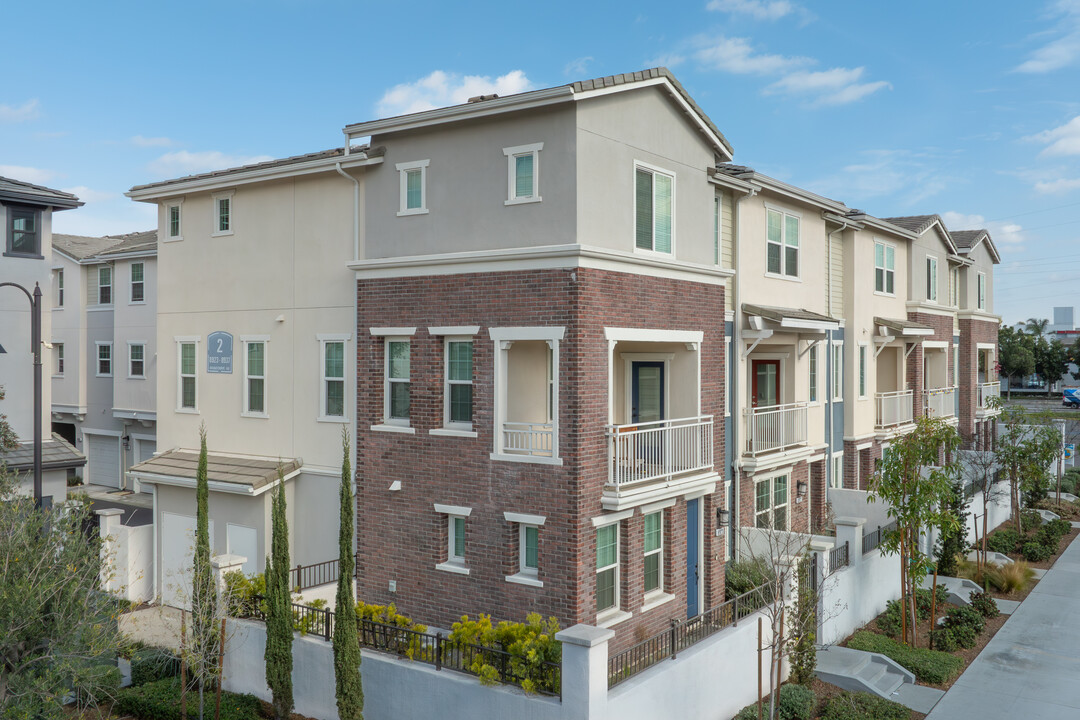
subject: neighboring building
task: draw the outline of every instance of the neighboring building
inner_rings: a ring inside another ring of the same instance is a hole
[[[1076,330],[1075,315],[1075,307],[1053,307],[1053,319],[1047,328],[1047,332],[1052,333],[1072,332]]]
[[[6,178],[0,177],[0,241],[3,251],[0,261],[0,282],[16,283],[32,294],[37,284],[42,292],[41,338],[45,344],[51,336],[51,306],[55,290],[51,285],[50,270],[53,261],[52,213],[78,207],[83,204],[72,194]],[[0,381],[6,396],[0,407],[20,441],[20,447],[6,454],[0,453],[0,461],[25,477],[24,484],[28,492],[32,492],[33,396],[33,357],[31,345],[31,306],[26,296],[15,287],[0,287]],[[86,461],[71,444],[50,433],[51,386],[48,380],[49,370],[55,363],[54,351],[47,346],[41,350],[42,375],[43,497],[58,503],[66,498],[68,470],[81,467]]]
[[[156,410],[155,393],[157,344],[156,333],[157,290],[156,231],[115,236],[91,237],[58,234],[54,236],[52,337],[54,361],[52,368],[52,429],[80,449],[88,459],[83,479],[87,484],[139,491],[138,485],[127,481],[125,472],[134,464],[152,456],[155,451]]]

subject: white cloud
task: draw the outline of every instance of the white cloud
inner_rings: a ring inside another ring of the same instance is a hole
[[[216,151],[209,151],[191,152],[184,150],[163,154],[149,165],[150,170],[161,175],[192,174],[217,170],[263,162],[274,159],[270,156],[265,155],[249,156],[231,155]]]
[[[1015,72],[1030,73],[1047,73],[1073,65],[1080,59],[1080,3],[1075,0],[1059,0],[1049,6],[1046,17],[1054,23],[1054,28],[1039,35],[1050,35],[1056,37],[1032,52],[1028,59],[1015,68]]]
[[[872,199],[886,197],[894,200],[896,205],[901,207],[914,208],[927,199],[934,196],[961,181],[947,175],[941,165],[948,160],[934,151],[884,150],[863,151],[863,161],[845,166],[837,172],[803,185],[824,195],[837,198],[851,205],[859,206]]]
[[[1080,189],[1080,178],[1071,179],[1063,178],[1050,181],[1040,181],[1035,183],[1035,190],[1040,193],[1045,194],[1062,194]]]
[[[94,190],[86,186],[76,186],[74,187],[62,188],[63,191],[76,195],[81,200],[85,203],[96,203],[111,200],[121,196],[117,193]]]
[[[564,67],[564,75],[583,78],[587,70],[588,65],[595,59],[591,56],[584,56],[571,61]]]
[[[42,185],[50,181],[51,178],[55,177],[55,173],[51,171],[27,166],[5,165],[0,165],[0,176],[4,176],[12,179],[19,180],[30,183]]]
[[[697,60],[712,69],[737,74],[748,74],[771,75],[790,71],[815,62],[812,58],[755,53],[754,49],[749,40],[745,38],[730,38],[723,36],[712,37],[700,36],[692,42],[698,48],[694,55]]]
[[[134,145],[140,147],[169,147],[175,143],[169,138],[165,137],[146,137],[141,135],[137,135],[130,138],[130,142]]]
[[[678,66],[685,62],[686,56],[676,53],[661,55],[645,61],[644,65],[648,67],[665,67],[670,69]]]
[[[823,71],[797,71],[789,74],[766,88],[764,94],[785,94],[795,96],[808,96],[813,98],[810,104],[814,106],[832,106],[846,104],[857,101],[879,90],[892,87],[890,83],[884,81],[868,82],[863,83],[859,82],[865,71],[864,67],[848,69],[839,67]]]
[[[524,92],[534,88],[522,70],[515,70],[493,79],[489,76],[460,75],[437,70],[415,82],[399,84],[384,93],[376,106],[377,118],[390,117],[464,103],[472,96],[495,94],[502,96]]]
[[[15,106],[4,104],[0,104],[0,122],[14,123],[26,121],[34,119],[39,116],[39,101],[35,98],[28,101],[19,106]]]
[[[1008,245],[1011,249],[1018,249],[1026,240],[1022,226],[1014,222],[1000,221],[988,221],[980,214],[966,214],[953,211],[948,211],[941,214],[942,219],[949,230],[965,230],[984,229],[988,231],[995,245],[1001,249]]]
[[[1080,155],[1080,114],[1067,123],[1056,128],[1038,133],[1025,139],[1033,141],[1049,145],[1041,151],[1040,156],[1059,156]]]
[[[786,0],[711,0],[707,6],[707,10],[738,14],[748,15],[758,20],[776,20],[790,14],[796,10],[796,6]]]
[[[118,195],[99,204],[90,203],[74,212],[56,213],[53,218],[53,232],[80,235],[95,237],[154,229],[157,225],[157,206],[152,204],[133,202],[122,196]]]

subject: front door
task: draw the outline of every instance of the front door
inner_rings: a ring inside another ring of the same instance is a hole
[[[778,405],[780,401],[780,360],[752,360],[752,407],[766,407]]]
[[[635,424],[664,420],[664,362],[644,362],[634,361],[631,366],[632,372],[632,397],[631,422]]]
[[[700,611],[698,601],[700,576],[700,511],[699,513],[700,499],[687,500],[687,618],[696,617]]]

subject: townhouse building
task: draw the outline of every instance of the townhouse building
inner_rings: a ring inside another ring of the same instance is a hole
[[[54,236],[52,324],[53,363],[52,372],[52,429],[88,456],[83,481],[101,487],[141,491],[140,485],[127,481],[126,472],[132,465],[152,457],[156,449],[157,289],[156,230],[116,236],[92,237],[58,234]]]
[[[16,284],[32,295],[36,286],[41,288],[41,322],[42,404],[41,419],[43,474],[43,500],[47,503],[64,501],[67,494],[67,471],[83,466],[85,459],[69,442],[51,433],[49,413],[53,391],[47,377],[49,369],[56,361],[52,350],[45,344],[51,336],[51,307],[54,290],[51,283],[50,270],[53,259],[52,213],[79,207],[83,204],[72,194],[0,176],[0,245],[4,249],[0,258],[0,282]],[[0,287],[0,380],[5,396],[0,408],[18,439],[18,447],[7,452],[0,451],[0,462],[23,477],[22,486],[32,493],[34,417],[33,349],[31,345],[31,302],[18,287]]]

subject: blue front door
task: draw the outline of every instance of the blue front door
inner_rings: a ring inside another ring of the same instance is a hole
[[[700,564],[699,548],[700,530],[700,515],[699,510],[700,498],[687,501],[687,618],[696,617],[700,611],[698,605]]]

